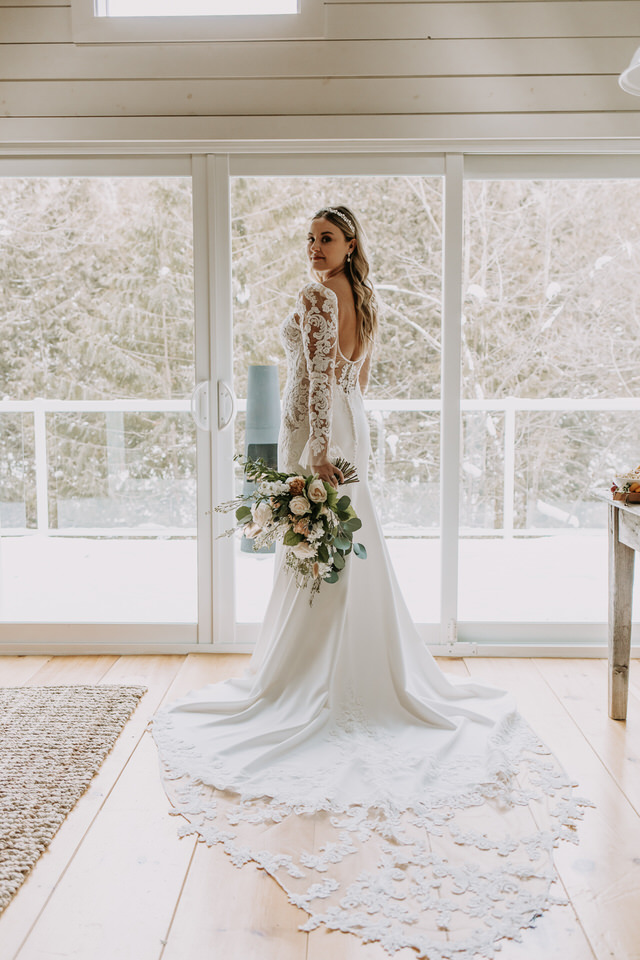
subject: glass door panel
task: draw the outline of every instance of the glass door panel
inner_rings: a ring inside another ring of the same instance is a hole
[[[638,351],[640,236],[636,213],[640,199],[640,181],[520,181],[466,182],[464,279],[462,399],[463,435],[461,473],[459,616],[461,621],[603,622],[607,621],[607,510],[594,495],[594,488],[608,489],[617,470],[640,463],[640,355]]]
[[[442,180],[437,177],[235,177],[231,179],[235,388],[241,409],[236,421],[236,452],[244,452],[247,440],[244,415],[248,366],[278,364],[280,388],[284,385],[284,357],[279,338],[279,326],[294,305],[297,292],[309,276],[305,245],[309,217],[323,205],[345,203],[354,209],[365,228],[374,285],[381,304],[380,335],[366,399],[371,429],[372,449],[370,480],[388,541],[391,556],[413,617],[420,622],[439,623],[439,579],[440,337],[442,246]],[[263,617],[273,578],[273,555],[256,555],[236,542],[236,616],[239,623],[258,623]],[[238,491],[242,482],[240,470],[235,477]]]
[[[0,409],[0,506],[2,582],[0,616],[4,621],[197,622],[196,497],[196,431],[188,408],[194,384],[193,240],[190,178],[48,178],[0,179],[0,252],[4,272],[1,290],[3,355]]]

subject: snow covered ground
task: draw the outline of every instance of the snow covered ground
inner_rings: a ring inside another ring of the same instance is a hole
[[[0,539],[0,620],[38,622],[196,622],[196,546],[194,540],[94,540],[86,538],[50,538],[34,536]],[[551,537],[505,540],[471,539],[460,541],[459,619],[476,621],[603,622],[607,620],[607,546],[605,534],[581,535],[565,533]],[[439,618],[439,540],[393,539],[387,541],[396,572],[415,621],[434,624]],[[244,585],[238,592],[236,607],[239,622],[255,622],[261,619],[272,581],[273,557],[244,554],[237,550],[237,580]]]

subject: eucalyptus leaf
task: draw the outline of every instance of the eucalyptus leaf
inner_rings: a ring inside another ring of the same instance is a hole
[[[334,544],[338,549],[343,550],[348,550],[351,545],[351,541],[345,537],[339,535],[334,539]]]
[[[242,521],[251,515],[251,511],[249,507],[245,505],[241,505],[243,506],[238,507],[235,513],[236,518],[238,521]]]
[[[350,505],[350,498],[344,494],[337,502],[337,508],[338,512],[342,511],[346,511]]]
[[[342,570],[345,565],[345,558],[340,552],[336,552],[333,557],[333,564],[336,570]]]
[[[324,578],[324,582],[330,583],[334,583],[338,581],[338,573],[332,570],[331,572],[327,574]]]
[[[293,530],[289,529],[285,534],[283,540],[284,545],[289,546],[294,546],[299,543],[300,543],[303,538],[300,534],[295,533]]]
[[[354,517],[344,522],[343,526],[344,530],[352,533],[361,528],[362,527],[362,523],[360,519],[356,517]]]
[[[329,484],[325,484],[325,489],[327,489],[327,497],[326,504],[330,509],[335,511],[337,504],[337,494],[335,488]]]
[[[361,559],[366,559],[367,555],[366,549],[363,544],[359,543],[354,543],[353,548],[354,554]]]

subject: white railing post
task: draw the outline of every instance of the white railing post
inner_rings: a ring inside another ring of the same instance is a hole
[[[105,415],[106,425],[106,444],[107,466],[108,494],[111,498],[117,494],[119,484],[126,471],[124,416],[123,411],[107,411]]]
[[[38,533],[47,535],[49,531],[48,496],[48,472],[45,401],[43,398],[35,398],[33,402],[35,450],[36,504],[37,528]]]
[[[504,468],[503,491],[503,538],[512,539],[514,532],[515,469],[515,398],[510,397],[505,399],[504,420]]]

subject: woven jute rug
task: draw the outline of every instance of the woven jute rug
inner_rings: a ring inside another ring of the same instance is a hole
[[[0,687],[0,912],[5,908],[99,768],[147,688],[138,686],[94,685]]]

